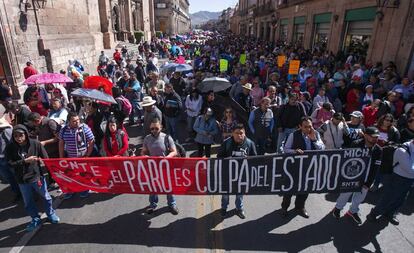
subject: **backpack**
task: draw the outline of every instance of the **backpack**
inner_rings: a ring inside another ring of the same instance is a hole
[[[121,106],[121,111],[127,116],[129,116],[131,114],[132,110],[132,106],[129,100],[126,98],[122,96],[120,96],[116,98],[116,100]]]
[[[394,162],[394,155],[395,151],[399,148],[403,148],[404,149],[408,152],[409,156],[411,156],[409,146],[404,144],[397,144],[393,143],[389,145],[382,148],[382,159],[381,164],[380,171],[386,174],[390,174],[392,173],[394,168],[400,163],[398,162]]]
[[[176,157],[186,157],[186,151],[184,147],[180,144],[173,140],[176,147],[177,154]],[[164,138],[164,144],[167,151],[169,151],[170,148],[168,139],[169,139],[170,136],[167,133],[166,136]]]

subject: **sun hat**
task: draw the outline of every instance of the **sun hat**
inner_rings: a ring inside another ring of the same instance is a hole
[[[140,104],[141,106],[145,107],[153,105],[157,102],[151,98],[153,97],[147,96],[146,95],[143,99],[142,103],[141,101]]]

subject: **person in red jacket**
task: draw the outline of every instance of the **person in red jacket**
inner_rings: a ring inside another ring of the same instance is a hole
[[[29,78],[30,76],[38,74],[38,72],[33,66],[32,62],[28,61],[26,64],[26,66],[23,71],[25,79]]]
[[[113,58],[116,62],[119,66],[120,65],[122,60],[122,58],[121,54],[118,49],[115,49],[115,52],[113,54]]]
[[[372,102],[363,108],[362,112],[364,120],[363,122],[365,127],[367,127],[374,126],[378,117],[377,116],[377,115],[379,104],[381,101],[378,99],[377,99],[373,102]]]
[[[108,120],[105,133],[103,140],[103,146],[105,153],[107,157],[112,157],[127,156],[128,152],[128,136],[125,130],[118,127],[118,123],[115,117],[110,117]]]
[[[361,106],[360,99],[360,92],[356,86],[351,84],[350,89],[347,94],[346,98],[346,102],[345,111],[349,114],[353,112],[353,111],[357,111],[360,110]]]

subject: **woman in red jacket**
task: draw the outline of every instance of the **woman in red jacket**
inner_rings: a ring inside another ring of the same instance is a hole
[[[103,145],[105,153],[107,157],[122,156],[127,156],[128,146],[128,136],[125,130],[118,127],[118,123],[115,117],[110,117],[108,120],[105,133],[103,140]]]

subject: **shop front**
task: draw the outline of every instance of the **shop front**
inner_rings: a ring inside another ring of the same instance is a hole
[[[286,17],[285,19],[281,19],[280,24],[279,36],[279,40],[286,43],[288,39],[288,27],[289,21]]]
[[[294,30],[292,42],[297,45],[303,46],[305,31],[305,22],[306,18],[305,16],[302,16],[298,17],[294,17]]]
[[[374,24],[376,13],[376,7],[368,7],[364,8],[349,10],[347,11],[345,17],[345,31],[342,48],[345,54],[352,53],[359,57],[364,57],[366,56],[369,45],[373,31]]]
[[[331,27],[331,18],[332,14],[330,13],[321,13],[323,14],[318,14],[314,16],[314,21],[312,41],[312,48],[318,48],[323,51],[327,48]]]

